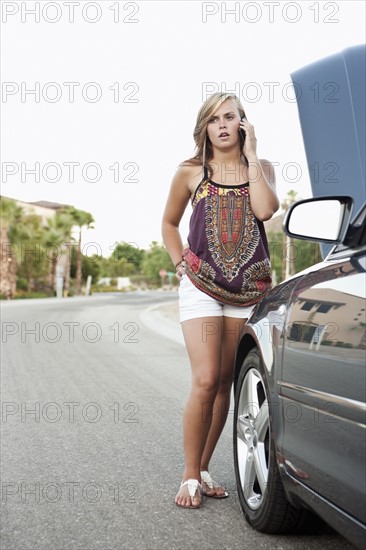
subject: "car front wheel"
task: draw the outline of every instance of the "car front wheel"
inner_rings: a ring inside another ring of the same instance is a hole
[[[276,459],[270,407],[264,371],[258,348],[253,348],[245,359],[240,372],[236,388],[234,418],[234,458],[236,481],[240,501],[245,518],[257,530],[268,533],[283,533],[297,530],[303,525],[307,518],[307,511],[293,507],[287,500],[283,487]]]

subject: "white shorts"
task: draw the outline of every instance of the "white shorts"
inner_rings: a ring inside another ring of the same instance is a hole
[[[248,318],[256,305],[246,307],[240,306],[236,306],[225,304],[213,298],[196,287],[190,280],[186,273],[184,274],[179,285],[179,306],[180,322],[191,319],[212,316],[221,316],[244,319]]]

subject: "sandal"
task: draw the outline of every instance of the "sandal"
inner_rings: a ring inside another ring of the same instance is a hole
[[[202,499],[202,488],[201,484],[198,480],[194,479],[188,479],[188,480],[184,482],[182,481],[180,488],[186,485],[188,486],[188,491],[192,503],[192,499],[196,496],[197,490],[201,499]],[[200,507],[201,505],[201,501],[199,505],[195,506],[192,504],[188,506],[183,505],[176,502],[176,505],[183,508],[191,509],[195,509]]]
[[[220,484],[212,480],[212,479],[208,471],[201,471],[201,481],[203,481],[208,486],[210,490],[220,487]],[[219,499],[227,498],[229,495],[227,491],[226,491],[222,494],[212,493],[208,493],[205,491],[203,491],[203,495],[207,497]]]

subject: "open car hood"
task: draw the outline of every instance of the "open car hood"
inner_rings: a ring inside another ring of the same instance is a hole
[[[365,202],[365,153],[366,149],[365,136],[365,90],[366,44],[350,47],[340,52],[315,62],[291,73],[291,77],[296,91],[297,103],[313,196],[332,195],[351,195],[354,200],[354,216]],[[326,244],[323,248],[323,254],[330,247]]]

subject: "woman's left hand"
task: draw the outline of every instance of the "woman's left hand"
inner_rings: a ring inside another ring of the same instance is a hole
[[[185,268],[185,261],[183,260],[178,266],[176,269],[176,274],[175,274],[179,281],[181,281],[182,278],[186,271]]]
[[[242,118],[240,122],[240,128],[244,130],[246,135],[243,147],[243,151],[244,155],[248,158],[252,156],[256,156],[256,148],[257,140],[255,134],[254,127],[246,118]]]

